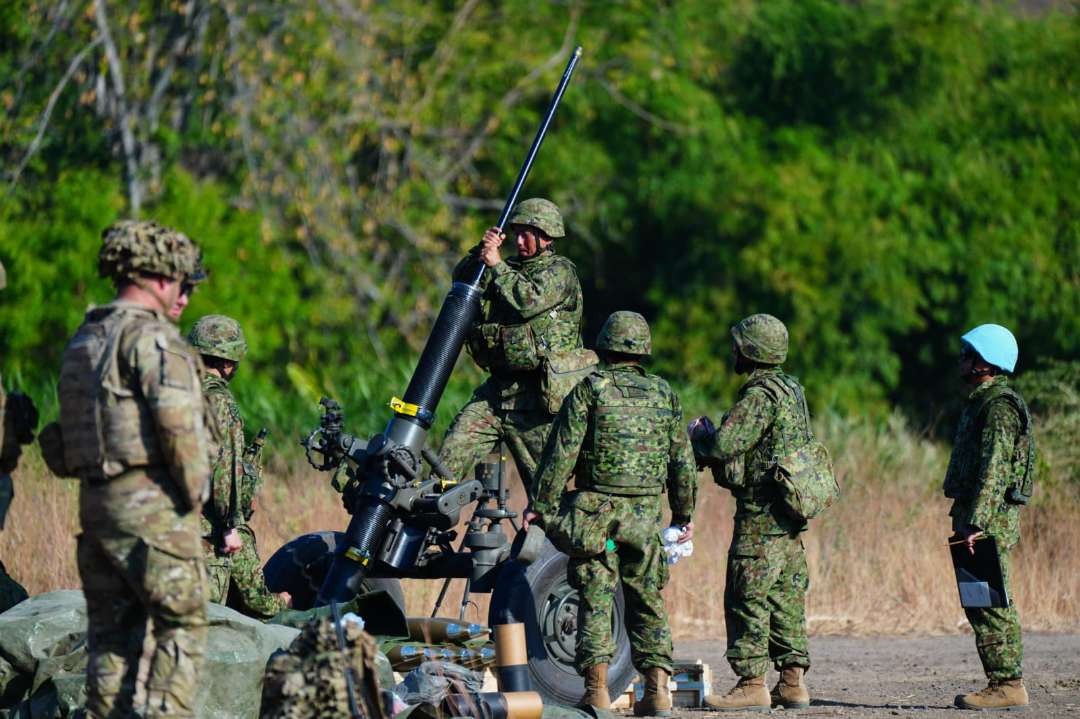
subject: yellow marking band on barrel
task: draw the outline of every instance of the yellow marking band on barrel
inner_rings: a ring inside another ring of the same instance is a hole
[[[396,413],[408,416],[416,417],[420,411],[420,406],[415,404],[405,402],[405,401],[397,397],[392,397],[389,403],[390,408]]]
[[[351,560],[359,563],[363,565],[367,565],[369,561],[369,558],[363,555],[360,550],[355,547],[349,547],[344,553],[345,557]]]

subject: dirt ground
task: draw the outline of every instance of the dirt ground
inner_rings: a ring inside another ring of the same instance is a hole
[[[803,710],[773,710],[772,714],[833,717],[912,717],[927,718],[964,716],[952,707],[954,696],[986,686],[971,634],[906,639],[829,637],[811,638],[810,652],[814,667],[806,677],[813,699],[811,707]],[[1026,716],[1055,718],[1080,717],[1080,634],[1024,634],[1025,680],[1031,700]],[[723,641],[676,641],[675,656],[679,659],[701,659],[712,666],[714,693],[723,693],[736,681],[723,656]],[[717,714],[701,710],[684,710],[680,716],[696,719]],[[758,713],[726,712],[722,716],[762,716]],[[769,674],[770,688],[776,675]]]

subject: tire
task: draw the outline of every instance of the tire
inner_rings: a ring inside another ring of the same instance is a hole
[[[527,566],[514,561],[507,561],[501,571],[490,604],[489,623],[524,622],[530,674],[534,690],[540,693],[544,701],[572,705],[580,701],[584,693],[584,680],[573,664],[576,635],[578,594],[568,583],[566,573],[568,557],[555,549],[547,540],[537,561]],[[609,696],[613,699],[622,694],[634,677],[629,641],[624,622],[625,602],[621,588],[617,590],[614,604],[613,635],[616,649],[608,670]]]
[[[266,562],[263,569],[267,587],[273,592],[288,591],[292,597],[293,609],[310,609],[313,605],[336,550],[343,537],[343,532],[324,531],[303,535],[292,540],[277,550]],[[392,578],[380,578],[366,577],[361,584],[365,592],[385,590],[404,613],[405,597],[399,580]]]

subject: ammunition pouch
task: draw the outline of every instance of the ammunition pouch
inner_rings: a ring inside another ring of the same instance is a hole
[[[604,494],[578,490],[564,495],[556,516],[546,521],[544,527],[548,538],[557,549],[572,558],[587,558],[604,553],[607,539],[607,515],[611,507],[611,499]]]
[[[544,371],[541,377],[541,396],[547,411],[552,414],[558,413],[566,397],[578,383],[590,374],[597,365],[599,360],[597,355],[594,351],[582,348],[544,358]]]
[[[500,340],[503,358],[503,366],[512,371],[527,371],[537,369],[540,365],[540,359],[532,326],[528,323],[516,325],[504,325],[500,327]]]
[[[66,466],[63,442],[62,431],[59,422],[53,421],[44,426],[38,436],[38,442],[42,456],[49,470],[57,477],[68,479],[77,479],[78,475],[73,472]]]
[[[484,369],[489,370],[497,366],[500,362],[500,344],[499,325],[495,323],[479,323],[474,325],[467,339],[467,350],[477,365]]]

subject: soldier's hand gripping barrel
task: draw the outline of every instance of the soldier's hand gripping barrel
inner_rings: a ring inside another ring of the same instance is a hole
[[[345,534],[345,541],[336,555],[319,591],[316,604],[350,600],[358,591],[386,537],[388,526],[402,509],[394,503],[397,489],[419,475],[422,452],[438,405],[450,375],[480,308],[481,293],[480,284],[486,267],[479,262],[470,282],[455,282],[444,302],[402,400],[394,398],[391,403],[394,415],[363,469],[364,483]],[[522,187],[582,52],[578,46],[570,58],[496,225],[502,229]]]

